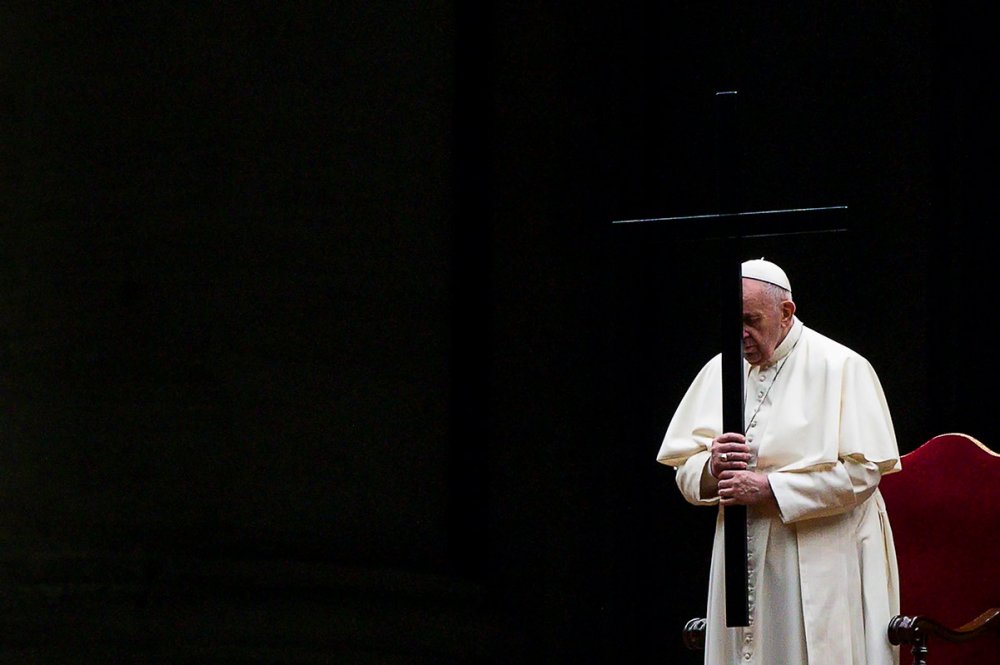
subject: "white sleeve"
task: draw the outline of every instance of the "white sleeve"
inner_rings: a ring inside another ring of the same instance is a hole
[[[709,463],[711,455],[708,450],[703,450],[687,458],[676,470],[676,482],[682,494],[688,502],[697,505],[713,505],[719,502],[717,481],[709,472]]]
[[[804,472],[778,472],[769,474],[768,478],[780,511],[782,521],[787,523],[845,513],[866,500],[875,492],[881,477],[878,465],[859,457],[844,457],[829,469]]]

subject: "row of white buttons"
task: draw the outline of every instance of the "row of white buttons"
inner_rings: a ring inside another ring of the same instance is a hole
[[[748,553],[748,607],[752,617],[754,605],[754,598],[753,594],[754,584],[754,569],[753,564],[752,537],[747,535]],[[752,658],[751,644],[752,646],[752,633],[747,629],[744,637],[744,641],[746,645],[746,649],[743,655],[744,661],[750,661]],[[752,626],[752,618],[750,622]]]

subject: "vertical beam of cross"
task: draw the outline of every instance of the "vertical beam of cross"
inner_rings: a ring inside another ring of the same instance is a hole
[[[722,328],[723,431],[745,434],[744,405],[742,294],[742,239],[738,232],[723,239],[722,262],[723,298],[720,321]],[[726,622],[729,627],[747,626],[749,622],[748,589],[748,573],[747,510],[745,506],[727,506],[723,509],[724,525],[724,557],[726,612]],[[734,90],[716,93],[717,121],[716,156],[717,194],[719,208],[722,213],[734,213],[741,209],[740,168],[741,157],[737,118],[737,94]]]

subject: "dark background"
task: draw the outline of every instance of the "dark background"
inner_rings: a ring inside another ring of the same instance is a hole
[[[713,513],[686,505],[654,456],[673,408],[700,365],[718,350],[715,243],[610,221],[712,211],[715,204],[714,92],[738,89],[744,196],[748,210],[847,204],[849,232],[751,241],[746,254],[778,261],[790,275],[803,321],[868,356],[883,380],[903,453],[937,433],[961,430],[997,449],[992,315],[998,281],[993,271],[995,116],[987,91],[996,86],[995,9],[982,3],[601,3],[586,8],[494,2],[13,3],[0,8],[0,655],[3,662],[336,663],[699,662],[679,641],[685,620],[703,614]]]

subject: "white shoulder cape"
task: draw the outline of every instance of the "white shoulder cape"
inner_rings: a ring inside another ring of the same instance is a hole
[[[899,470],[899,452],[886,400],[876,372],[865,358],[846,347],[804,326],[801,335],[773,389],[774,413],[759,447],[757,468],[772,471],[805,471],[831,468],[841,458],[850,457],[875,463],[883,474]],[[710,447],[712,439],[722,433],[722,400],[721,355],[717,355],[706,364],[695,378],[674,414],[657,456],[659,462],[676,467],[693,455]]]

